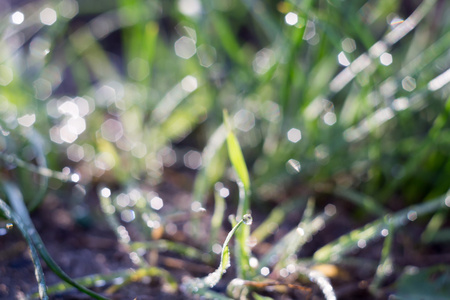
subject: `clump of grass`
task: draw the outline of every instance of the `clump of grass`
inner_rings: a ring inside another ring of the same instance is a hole
[[[394,273],[395,281],[403,267],[396,264],[394,250],[400,243],[393,236],[404,234],[415,219],[425,222],[420,245],[448,242],[447,215],[450,168],[448,123],[450,110],[448,49],[450,45],[448,15],[450,6],[446,1],[426,0],[407,4],[403,1],[295,2],[232,1],[213,3],[190,0],[167,3],[163,1],[123,0],[102,5],[66,0],[57,3],[48,1],[1,5],[0,86],[0,177],[5,184],[1,209],[5,218],[16,224],[29,244],[37,272],[40,297],[47,297],[38,254],[67,282],[48,291],[65,290],[71,285],[91,294],[67,276],[50,259],[27,214],[41,204],[47,193],[70,188],[69,182],[97,190],[105,218],[136,266],[136,273],[99,274],[80,280],[90,286],[101,279],[110,283],[109,294],[147,276],[161,277],[164,287],[174,292],[180,286],[173,274],[157,265],[159,255],[165,251],[207,266],[216,266],[211,251],[223,237],[223,221],[232,210],[232,229],[221,250],[219,270],[202,279],[192,279],[182,286],[192,293],[211,298],[227,297],[211,288],[194,288],[194,283],[217,282],[231,261],[236,272],[223,278],[232,298],[250,296],[262,300],[271,291],[314,293],[313,282],[328,299],[334,299],[333,281],[313,270],[316,264],[344,264],[356,250],[371,246],[379,239],[386,238],[368,289],[375,298],[395,294],[395,287],[387,287],[385,278]],[[192,194],[191,204],[168,214],[156,208],[163,202],[147,191],[156,190],[167,181],[167,170],[178,175],[184,170],[197,171],[194,184],[179,183]],[[342,217],[342,210],[361,225],[340,236],[326,225]],[[190,245],[174,240],[163,230],[175,220],[183,220]],[[311,239],[318,239],[319,248],[312,251],[310,257],[302,257],[304,248]],[[250,212],[260,225],[252,233],[250,226],[240,226]],[[320,241],[320,231],[324,229],[335,235],[333,242]],[[233,256],[228,253],[231,234],[236,235]],[[212,191],[219,180],[231,188]],[[140,233],[139,240],[130,235],[131,226]],[[133,194],[133,205],[121,201]],[[264,252],[257,249],[266,242]]]

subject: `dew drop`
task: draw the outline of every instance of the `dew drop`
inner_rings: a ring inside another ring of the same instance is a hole
[[[448,207],[450,207],[450,196],[447,196],[444,201],[445,205]]]
[[[359,241],[358,239],[357,246],[362,249],[366,247],[367,245],[367,244],[366,240],[362,239],[360,239]]]
[[[413,211],[409,211],[407,215],[408,220],[411,221],[415,221],[417,218],[417,212],[412,210]]]
[[[249,214],[247,214],[243,216],[243,222],[247,225],[251,225],[253,221],[252,218],[253,217]]]

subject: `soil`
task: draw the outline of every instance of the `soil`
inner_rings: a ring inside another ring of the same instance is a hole
[[[98,198],[92,193],[87,195],[87,203],[73,202],[69,196],[55,192],[50,192],[39,208],[32,213],[32,219],[49,252],[64,271],[73,278],[77,278],[94,274],[110,274],[116,271],[136,268],[123,246],[119,244],[113,231],[109,228],[99,207]],[[17,228],[12,228],[4,235],[0,236],[0,299],[23,299],[38,290],[27,245]],[[332,284],[339,299],[375,299],[367,290],[380,258],[383,241],[378,241],[365,248],[350,254],[355,262],[338,265],[323,265],[322,271],[326,272],[330,271]],[[412,265],[419,267],[450,262],[450,256],[441,254],[450,249],[431,247],[417,247],[423,225],[410,223],[407,231],[397,234],[394,243],[393,258],[396,266],[401,267]],[[336,202],[338,214],[308,243],[299,251],[299,257],[308,258],[320,247],[355,228],[361,226],[371,220],[354,221],[353,207],[342,201]],[[168,270],[180,284],[185,277],[202,277],[213,271],[219,261],[213,262],[209,265],[172,253],[161,252],[152,259],[158,266]],[[124,286],[108,296],[114,299],[188,299],[181,291],[167,292],[158,278],[148,278],[142,282],[135,282]],[[163,199],[167,199],[164,203],[165,213],[180,211],[189,211],[190,194],[169,181],[161,186],[159,193]],[[299,288],[267,289],[262,293],[277,299],[323,299],[320,290],[313,284],[305,280],[293,283],[312,290],[308,293]],[[286,217],[285,221],[267,241],[256,246],[252,251],[256,256],[260,256],[291,229],[296,227],[302,213],[294,211]],[[176,226],[178,230],[174,233],[162,233],[162,238],[181,242],[197,247],[202,246],[186,233],[186,227],[182,216]],[[400,268],[384,281],[378,299],[386,299],[392,289],[391,285],[400,273]],[[90,297],[72,289],[60,294],[52,295],[50,299],[89,299]],[[253,212],[255,222],[253,229],[266,217],[269,203]],[[47,286],[60,282],[59,278],[43,263]],[[224,292],[227,284],[233,277],[234,271],[232,267],[214,290]],[[224,231],[220,234],[223,240],[229,227],[224,219]],[[137,235],[130,226],[131,239],[143,239]],[[283,283],[290,283],[288,278],[270,278]],[[104,293],[108,286],[94,288],[97,292]],[[206,225],[210,216],[206,215],[204,219]],[[182,178],[177,178],[174,182],[183,182]],[[191,227],[187,232],[193,232]]]

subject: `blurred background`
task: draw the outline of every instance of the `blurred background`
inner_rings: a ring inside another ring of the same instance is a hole
[[[303,254],[310,257],[317,248],[373,220],[403,210],[409,211],[408,220],[414,221],[423,214],[416,206],[445,195],[450,187],[450,84],[450,2],[443,0],[268,1],[252,0],[227,0],[216,2],[196,0],[160,1],[128,0],[108,0],[14,1],[0,0],[0,180],[15,181],[32,211],[50,194],[60,198],[71,217],[84,224],[95,224],[94,209],[86,198],[96,199],[95,191],[113,199],[118,222],[128,224],[144,213],[134,206],[143,198],[150,211],[143,219],[153,232],[161,224],[175,224],[195,239],[194,231],[209,233],[209,225],[194,227],[195,219],[175,222],[173,215],[198,213],[205,207],[210,212],[214,205],[213,191],[226,199],[228,213],[234,213],[238,200],[236,178],[228,162],[222,111],[227,110],[244,155],[252,182],[251,209],[257,224],[263,223],[272,210],[291,202],[299,211],[286,221],[292,225],[299,221],[307,198],[315,197],[319,209],[327,208],[337,212],[335,217],[342,226],[328,229],[326,237],[313,239],[313,246]],[[446,208],[440,208],[420,219],[413,237],[398,242],[400,249],[412,245],[419,250],[407,264],[414,263],[422,254],[441,255],[450,239]]]

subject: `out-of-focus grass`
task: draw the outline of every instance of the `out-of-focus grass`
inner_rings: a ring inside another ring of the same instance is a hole
[[[60,181],[75,181],[75,188],[83,190],[100,183],[101,187],[120,187],[112,194],[102,195],[103,207],[120,240],[128,247],[132,260],[145,267],[123,224],[133,221],[145,234],[159,241],[161,229],[182,213],[197,226],[204,207],[208,207],[214,188],[219,198],[224,196],[229,207],[238,207],[238,200],[229,193],[232,181],[246,181],[245,198],[252,197],[237,214],[279,203],[300,191],[311,196],[329,196],[330,202],[348,200],[356,208],[359,219],[368,222],[373,215],[382,218],[323,247],[314,257],[323,262],[326,249],[337,245],[343,254],[356,247],[363,248],[378,232],[358,237],[368,230],[394,226],[396,233],[408,225],[394,220],[414,220],[422,213],[434,213],[422,237],[424,243],[448,241],[444,220],[450,174],[449,89],[450,7],[446,0],[402,1],[260,1],[236,0],[212,2],[196,0],[162,1],[33,1],[18,3],[0,0],[0,170],[1,180],[16,180],[30,211],[39,204],[48,188],[55,190],[69,188]],[[178,171],[183,168],[198,170],[189,210],[166,215],[159,212],[165,201],[148,189],[164,181],[166,169]],[[337,208],[329,203],[323,214],[298,216],[299,225],[268,251],[292,264],[299,249],[308,239],[296,236],[293,248],[284,247],[289,236],[303,232],[311,236]],[[229,148],[230,159],[239,176],[232,174],[225,147],[227,132],[231,127],[242,149],[251,179],[243,179],[242,162],[236,163],[237,152]],[[284,262],[270,261],[271,257],[260,257],[265,265],[250,267],[265,276],[267,266],[277,265],[276,272],[302,273],[315,282],[305,266],[288,269]],[[387,240],[381,256],[380,268],[390,262],[391,240]],[[281,224],[287,212],[282,202],[270,218]],[[274,224],[264,223],[254,236],[267,237]],[[385,274],[378,270],[371,290],[382,287]],[[223,126],[222,109],[229,110],[229,126]],[[209,241],[200,247],[209,252],[211,245],[221,246]],[[294,207],[303,207],[305,200],[293,200]],[[187,231],[195,240],[199,241],[199,232]],[[40,193],[30,193],[29,185],[37,187]],[[216,220],[211,238],[218,237]],[[434,201],[440,202],[430,209],[422,209]],[[238,232],[238,243],[244,248],[242,237]],[[390,218],[389,214],[399,210],[401,214]]]

